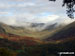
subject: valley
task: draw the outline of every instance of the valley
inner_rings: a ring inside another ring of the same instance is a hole
[[[9,55],[7,56],[11,56],[12,53],[12,56],[55,56],[59,55],[57,53],[60,51],[71,51],[75,52],[75,47],[74,49],[75,45],[75,22],[73,22],[67,25],[62,27],[58,27],[52,30],[49,29],[47,30],[36,32],[30,31],[24,28],[18,27],[14,27],[1,23],[0,26],[0,52],[1,50],[5,55],[5,53]],[[3,49],[5,51],[2,51]],[[4,55],[2,54],[0,54],[0,55]],[[7,52],[10,51],[9,53]]]

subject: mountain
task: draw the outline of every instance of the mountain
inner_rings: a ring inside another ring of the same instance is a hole
[[[23,36],[18,35],[18,31],[20,34],[22,30],[23,31],[24,28],[14,26],[10,26],[3,23],[0,23],[0,39],[7,39],[9,41],[16,42],[27,45],[28,46],[29,45],[33,45],[38,44],[37,41],[38,40],[40,40],[36,38],[36,39],[32,37],[26,36],[25,35]],[[22,31],[22,33],[23,33],[23,32]]]
[[[41,27],[46,24],[42,23],[32,23],[31,27]]]
[[[33,31],[37,32],[37,31],[41,32],[40,31],[52,30],[56,28],[57,28],[58,23],[49,24],[45,23],[32,23],[30,27],[29,27],[31,30],[31,32],[33,28]]]
[[[52,30],[58,27],[56,27],[57,25],[57,23],[53,23],[55,24],[47,25],[44,30]]]
[[[75,38],[75,22],[74,22],[70,24],[61,29],[55,33],[51,36],[45,39],[46,40],[48,41],[53,40],[53,41],[56,40],[66,40],[64,41],[70,40],[74,40]]]
[[[30,25],[28,26],[23,26],[26,28],[31,31],[36,31],[34,32],[38,31],[42,31],[42,29],[45,25],[45,23],[30,23]],[[39,28],[40,28],[40,29],[39,30]]]
[[[2,23],[0,23],[0,29],[1,27],[0,32],[12,33],[11,34],[22,36],[26,36],[35,38],[39,38],[40,39],[51,34],[52,27],[54,29],[56,24],[57,23],[49,25],[48,25],[45,27],[44,23],[36,23],[38,24],[34,23],[31,25],[26,27],[18,26],[13,26]],[[55,26],[52,26],[53,25]],[[49,29],[48,30],[48,28],[49,28]],[[41,32],[41,30],[42,30],[42,31]]]
[[[6,56],[6,53],[9,52],[10,54],[10,51],[8,51],[5,53],[3,49],[4,47],[6,51],[7,49],[13,51],[15,53],[17,53],[17,55],[14,54],[13,56],[15,55],[16,56],[59,56],[57,54],[59,53],[57,52],[64,51],[69,51],[67,52],[73,51],[74,53],[75,49],[75,22],[72,23],[68,25],[63,27],[59,27],[55,29],[49,27],[54,27],[58,24],[56,23],[50,26],[47,27],[49,28],[41,32],[32,32],[31,30],[31,32],[26,29],[22,27],[11,26],[1,23],[0,26],[0,52],[4,53],[5,55]],[[37,38],[38,35],[43,37],[45,40],[44,42],[41,38],[41,42],[38,38],[37,40],[38,36]],[[28,35],[31,34],[30,36],[33,35],[35,35],[35,38],[27,36],[25,35],[28,34]],[[49,30],[52,29],[53,29],[53,31]],[[22,34],[22,36],[18,35],[21,34]],[[0,56],[4,56],[2,55],[0,54]],[[63,41],[60,43],[58,42]],[[13,54],[9,55],[11,56]],[[24,32],[24,36],[23,34]],[[5,34],[6,33],[8,34]],[[50,37],[47,37],[48,36]]]
[[[6,33],[10,33],[15,35],[24,36],[32,37],[38,39],[44,39],[51,35],[52,35],[56,32],[63,27],[64,27],[62,24],[58,25],[58,23],[47,24],[41,23],[33,23],[30,25],[26,27],[22,26],[13,26],[2,23],[0,23],[0,25],[3,30],[1,31],[6,31]]]

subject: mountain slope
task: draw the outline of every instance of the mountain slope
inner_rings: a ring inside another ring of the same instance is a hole
[[[39,39],[32,38],[34,37],[22,36],[18,35],[14,33],[13,35],[13,31],[16,31],[17,32],[22,30],[23,28],[18,27],[14,27],[1,23],[0,24],[0,39],[6,39],[13,42],[16,42],[27,45],[32,45],[39,44],[35,41]],[[10,33],[10,31],[11,31],[11,32]]]
[[[75,22],[74,22],[70,24],[60,30],[51,36],[46,39],[46,40],[50,41],[48,40],[60,40],[68,38],[74,38],[75,40]]]
[[[5,29],[2,27],[2,24],[0,24],[0,33],[6,33]]]
[[[32,31],[31,31],[25,28],[25,27],[11,26],[6,24],[8,24],[0,23],[0,25],[1,27],[0,28],[4,29],[1,31],[2,32],[3,30],[6,31],[6,33],[10,33],[15,35],[19,35],[19,36],[28,36],[28,37],[38,38],[41,39],[44,38],[45,36],[49,36],[54,31],[56,23],[52,25],[49,25],[45,28],[45,30],[42,31],[36,31],[34,32],[34,28],[33,29],[32,28],[30,28]],[[41,28],[38,28],[40,30]],[[36,28],[35,30],[37,30]],[[43,24],[42,24],[43,25]],[[43,28],[43,27],[42,28]],[[58,27],[57,27],[58,28]]]
[[[57,23],[56,23],[46,26],[44,30],[52,30],[58,27],[56,27],[57,25]]]

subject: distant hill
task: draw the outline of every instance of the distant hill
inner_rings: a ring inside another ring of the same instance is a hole
[[[41,23],[37,24],[33,24],[32,25],[33,28],[29,28],[32,30],[28,30],[26,27],[18,26],[12,26],[2,23],[0,23],[0,29],[1,27],[0,32],[12,33],[11,34],[22,36],[26,36],[35,38],[39,38],[40,39],[46,37],[44,36],[49,36],[50,35],[53,30],[54,32],[55,27],[57,24],[57,23],[49,25],[47,27],[46,26],[44,30],[40,31],[37,31],[37,29],[41,30],[39,29],[42,29],[40,27],[41,27],[44,28],[41,26],[45,24]],[[35,27],[36,29],[35,28],[36,31],[34,31],[34,29]],[[38,27],[36,25],[40,26]]]
[[[24,28],[14,26],[10,26],[3,23],[0,23],[0,39],[6,39],[9,41],[16,42],[27,45],[34,45],[39,43],[35,42],[39,39],[36,38],[36,39],[32,37],[26,36],[22,36],[18,35],[18,31],[20,33],[24,33],[22,32]],[[3,40],[3,41],[4,41],[5,40]]]
[[[44,23],[33,23],[32,22],[31,27],[41,27],[45,25]]]
[[[51,40],[61,40],[72,39],[72,38],[75,39],[75,22],[72,23],[66,26],[57,32],[55,33],[51,36],[44,40],[50,41]]]
[[[56,25],[57,27],[57,23],[56,23],[46,26],[44,30],[52,30],[57,28]]]

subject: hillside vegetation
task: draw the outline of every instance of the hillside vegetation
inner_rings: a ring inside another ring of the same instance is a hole
[[[58,31],[54,34],[46,39],[44,39],[49,41],[50,40],[60,40],[71,39],[75,39],[75,22],[74,22],[70,24]]]
[[[6,24],[1,24],[0,29],[0,56],[59,56],[59,54],[57,53],[62,52],[72,52],[70,51],[75,52],[75,22],[72,23],[64,27],[56,29],[55,30],[50,32],[48,30],[47,33],[45,32],[47,31],[40,33],[44,35],[45,34],[49,34],[47,36],[45,35],[43,39],[41,39],[41,40],[35,37],[36,38],[27,36],[23,35],[25,36],[18,35],[18,33],[13,33],[14,29],[16,32],[20,29],[21,29],[23,28],[19,28],[15,27],[15,28],[10,26],[4,25]],[[35,36],[37,36],[36,34]],[[40,34],[39,36],[41,36]],[[10,30],[7,30],[8,29]]]

